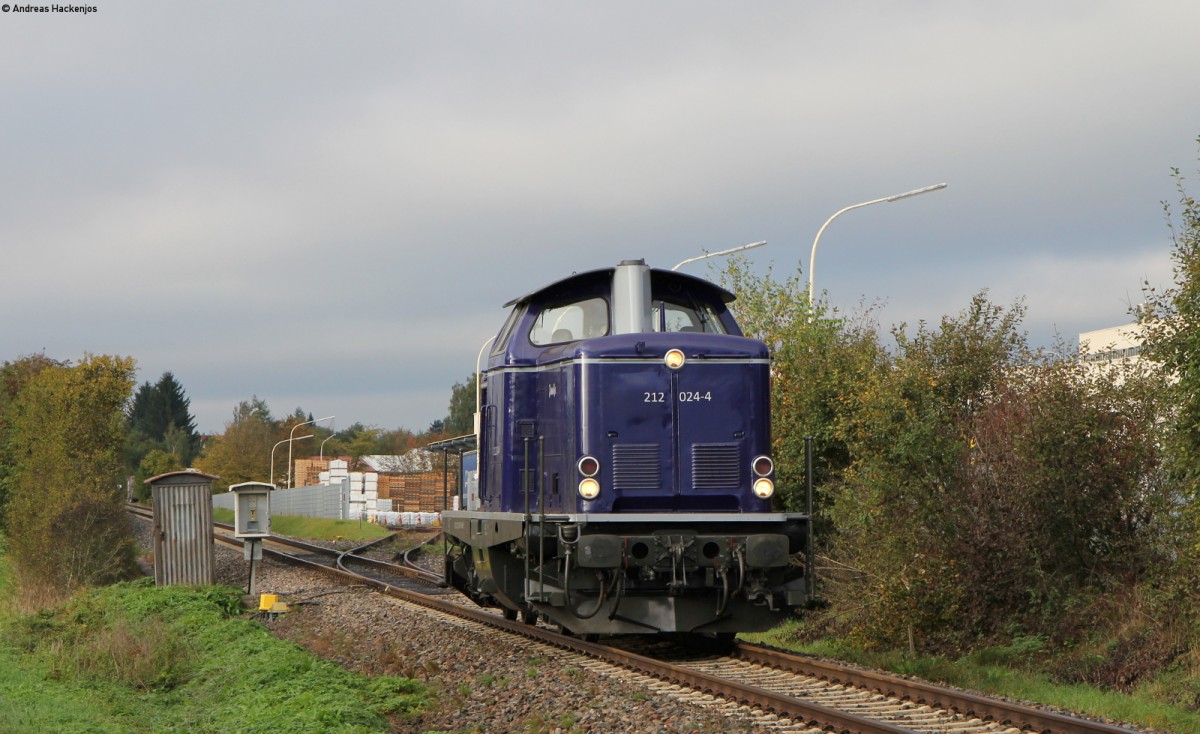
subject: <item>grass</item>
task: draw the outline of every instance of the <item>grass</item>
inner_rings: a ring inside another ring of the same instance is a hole
[[[18,734],[49,731],[64,732],[381,732],[388,731],[390,719],[419,711],[425,702],[424,687],[416,681],[392,676],[360,676],[274,637],[258,623],[242,617],[240,590],[223,587],[155,587],[149,578],[79,593],[63,605],[31,614],[18,614],[7,604],[0,605],[0,731]],[[0,599],[11,599],[13,591],[5,557],[0,549]]]
[[[346,540],[369,540],[387,536],[393,533],[386,528],[369,522],[352,520],[338,520],[284,515],[271,517],[272,532],[293,537],[334,540],[340,538]]]
[[[1037,640],[1017,638],[1009,646],[987,648],[955,660],[939,657],[911,657],[904,651],[867,651],[841,640],[831,639],[803,642],[803,622],[788,622],[765,633],[738,635],[745,641],[795,651],[802,654],[847,662],[1005,697],[1055,706],[1111,720],[1128,722],[1153,729],[1181,734],[1200,734],[1200,713],[1163,702],[1163,677],[1178,676],[1178,672],[1169,672],[1140,686],[1131,694],[1102,690],[1091,686],[1061,684],[1032,668],[1030,662],[1041,649]]]
[[[299,538],[354,541],[361,540],[369,540],[386,536],[392,533],[388,529],[370,522],[351,520],[342,520],[282,515],[271,515],[271,531],[276,534]],[[214,508],[213,513],[215,521],[230,523],[234,522],[234,512],[223,508]]]

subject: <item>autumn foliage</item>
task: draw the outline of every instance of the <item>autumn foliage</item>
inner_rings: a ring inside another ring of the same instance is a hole
[[[125,408],[133,387],[134,361],[129,358],[89,355],[73,367],[60,363],[44,365],[29,379],[6,410],[6,447],[8,497],[5,532],[19,578],[65,590],[127,578],[134,570],[134,545],[124,507],[123,449],[125,441]]]

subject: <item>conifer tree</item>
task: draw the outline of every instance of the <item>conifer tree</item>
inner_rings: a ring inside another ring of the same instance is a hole
[[[190,401],[185,395],[182,387],[169,370],[154,384],[145,381],[138,389],[129,410],[128,419],[130,435],[130,444],[127,454],[127,460],[131,469],[136,468],[146,454],[155,449],[162,450],[176,455],[181,465],[189,465],[199,449],[200,440],[190,409]]]

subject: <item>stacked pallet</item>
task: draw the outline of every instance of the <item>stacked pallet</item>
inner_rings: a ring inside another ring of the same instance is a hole
[[[381,484],[386,481],[390,498],[393,504],[393,510],[399,512],[437,512],[443,509],[445,493],[447,492],[444,473],[438,472],[415,472],[411,473],[385,475],[381,479]],[[456,492],[456,478],[451,474],[448,492],[452,497]]]
[[[339,484],[348,479],[349,475],[349,466],[348,461],[340,459],[329,461],[328,470],[320,473],[320,483],[328,485]]]
[[[378,508],[378,474],[374,472],[349,472],[349,513],[350,519],[355,519],[375,513]]]
[[[403,502],[405,482],[403,474],[379,474],[379,499],[386,499],[395,500],[401,503]]]
[[[328,470],[332,460],[316,458],[296,459],[294,463],[295,480],[293,486],[302,487],[328,483],[321,480],[322,474]]]
[[[421,471],[351,472],[348,461],[342,459],[324,460],[310,458],[296,461],[298,477],[308,477],[302,471],[316,470],[319,484],[330,485],[346,483],[349,489],[350,514],[355,517],[379,511],[418,513],[436,513],[443,510],[447,495],[452,499],[457,495],[458,479],[455,473],[450,473],[448,479],[442,471]]]

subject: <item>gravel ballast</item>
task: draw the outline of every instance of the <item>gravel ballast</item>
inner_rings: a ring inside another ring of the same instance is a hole
[[[273,632],[347,668],[368,674],[390,674],[419,679],[429,687],[430,708],[417,719],[396,721],[395,732],[755,732],[795,730],[767,715],[706,697],[549,646],[434,613],[422,607],[380,595],[365,588],[342,585],[326,576],[267,559],[258,563],[256,582],[260,593],[274,593],[290,604],[290,611],[265,623]],[[249,568],[240,550],[216,543],[216,582],[245,589]],[[135,522],[135,530],[148,541],[150,522]]]

